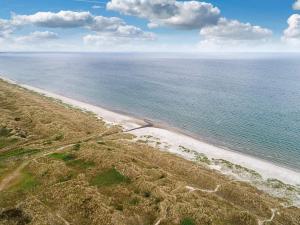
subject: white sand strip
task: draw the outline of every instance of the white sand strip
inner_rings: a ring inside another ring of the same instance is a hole
[[[188,153],[183,152],[178,150],[181,145],[189,149],[195,150],[196,152],[205,154],[208,158],[223,159],[228,161],[245,167],[254,170],[262,175],[264,179],[271,178],[275,178],[284,182],[288,184],[296,185],[300,185],[300,173],[287,168],[281,167],[272,163],[244,154],[220,148],[203,142],[188,136],[161,128],[149,127],[151,128],[145,128],[133,131],[131,133],[139,137],[150,135],[154,137],[159,138],[160,142],[165,142],[169,144],[169,148],[167,150],[190,160],[192,156]]]
[[[103,108],[86,103],[56,94],[37,88],[27,85],[19,85],[27,89],[37,92],[46,96],[60,100],[64,103],[81,109],[87,111],[89,111],[95,113],[98,117],[102,119],[107,123],[116,125],[120,125],[125,129],[131,129],[139,127],[146,124],[144,121],[128,116],[110,111]]]
[[[224,149],[208,144],[186,135],[165,129],[152,127],[135,130],[130,132],[138,137],[145,136],[152,136],[158,138],[160,142],[167,143],[168,147],[166,150],[179,155],[187,159],[192,159],[192,155],[178,150],[181,145],[189,149],[192,149],[197,152],[205,154],[207,157],[217,159],[223,159],[235,164],[254,170],[262,175],[264,179],[271,178],[275,178],[285,183],[293,185],[300,185],[300,173],[297,171],[279,166],[270,162],[244,154]],[[100,107],[72,99],[37,88],[31,86],[18,83],[0,76],[0,78],[11,83],[17,84],[25,88],[56,99],[61,100],[62,102],[84,110],[90,111],[96,114],[106,122],[112,124],[117,124],[122,126],[126,129],[131,129],[139,127],[146,124],[143,120],[141,120],[104,109]],[[222,168],[214,167],[214,169],[220,169]]]

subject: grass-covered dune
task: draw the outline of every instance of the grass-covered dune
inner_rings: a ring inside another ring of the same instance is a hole
[[[284,224],[289,225],[300,224],[300,209],[293,207],[284,207],[285,200],[274,198],[245,183],[232,180],[206,167],[200,163],[191,162],[171,154],[157,150],[144,143],[134,142],[132,136],[121,131],[120,127],[107,125],[90,113],[83,112],[56,101],[0,80],[0,224],[34,224],[38,225],[47,224],[131,225],[165,225],[169,224],[188,225],[204,224],[229,225]]]

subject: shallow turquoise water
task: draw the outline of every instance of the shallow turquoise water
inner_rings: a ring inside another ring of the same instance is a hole
[[[37,54],[24,53],[20,54],[0,54],[0,74],[11,79],[86,102],[158,121],[162,121],[167,124],[198,135],[208,142],[255,156],[292,168],[300,170],[300,55],[294,54],[267,54],[213,55],[205,54],[196,56],[184,55],[171,56],[165,55],[121,54],[85,54],[81,53],[59,54],[51,54],[47,53]]]

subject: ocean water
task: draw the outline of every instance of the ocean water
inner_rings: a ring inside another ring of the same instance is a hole
[[[192,55],[142,54],[124,54],[76,53],[1,53],[0,58],[0,75],[16,81],[89,103],[110,109],[124,112],[142,118],[147,118],[182,130],[196,135],[201,139],[212,144],[261,158],[300,172],[300,54],[230,54],[216,55],[212,54]]]

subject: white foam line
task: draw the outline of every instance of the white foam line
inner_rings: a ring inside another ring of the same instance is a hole
[[[199,153],[203,153],[210,158],[223,159],[228,161],[245,167],[254,170],[262,175],[264,179],[271,178],[275,178],[289,184],[296,185],[300,185],[300,173],[296,171],[276,165],[267,161],[240,153],[220,148],[203,142],[191,137],[172,131],[160,128],[150,127],[136,130],[130,132],[138,137],[147,136],[149,135],[160,139],[160,141],[168,144],[169,146],[168,151],[179,155],[187,159],[192,159],[191,154],[185,153],[179,150],[179,146],[183,146],[187,148],[192,149]],[[56,94],[37,88],[27,85],[18,83],[0,76],[4,80],[16,84],[25,88],[62,101],[67,104],[77,107],[81,109],[90,111],[96,114],[106,122],[112,124],[118,124],[124,127],[124,129],[130,129],[139,127],[145,124],[145,122],[141,120],[132,117],[107,110],[100,107],[89,104]],[[220,169],[219,167],[214,169]]]

